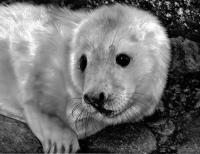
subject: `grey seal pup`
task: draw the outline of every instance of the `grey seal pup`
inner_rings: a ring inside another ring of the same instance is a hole
[[[0,113],[13,118],[26,122],[42,144],[45,152],[76,152],[79,148],[78,139],[86,137],[99,131],[107,126],[125,122],[138,120],[153,113],[160,100],[166,83],[170,58],[170,44],[165,29],[156,17],[150,13],[136,8],[118,4],[111,6],[103,6],[90,12],[82,11],[71,11],[65,8],[46,7],[42,6],[36,6],[29,4],[18,3],[12,5],[0,7]]]

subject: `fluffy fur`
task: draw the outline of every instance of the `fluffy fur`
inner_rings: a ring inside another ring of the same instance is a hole
[[[74,51],[71,55],[71,74],[77,88],[78,89],[82,89],[83,93],[96,92],[103,91],[106,95],[110,95],[111,101],[107,101],[104,106],[106,109],[114,111],[116,115],[111,117],[105,116],[86,106],[83,99],[83,104],[87,112],[91,113],[91,117],[109,124],[114,124],[124,122],[128,120],[135,120],[140,119],[144,116],[152,114],[158,104],[166,83],[168,67],[170,58],[170,50],[169,41],[164,29],[156,18],[149,13],[131,7],[119,5],[109,7],[105,7],[98,9],[90,14],[87,19],[83,20],[74,31],[72,51]],[[84,53],[88,58],[88,64],[84,76],[84,78],[80,76],[80,72],[76,69],[78,60]],[[115,61],[117,55],[124,53],[131,57],[131,63],[125,68],[121,68]]]
[[[46,152],[75,152],[79,148],[78,139],[93,134],[108,125],[137,120],[145,116],[152,114],[158,104],[165,86],[166,82],[170,58],[170,53],[169,40],[163,28],[156,17],[147,12],[134,8],[122,5],[104,6],[89,13],[83,12],[73,12],[66,9],[60,9],[52,7],[35,6],[26,4],[15,4],[13,5],[0,7],[0,112],[5,115],[27,122],[33,132],[40,140]],[[97,108],[85,102],[84,95],[89,93],[98,94],[104,92],[107,99],[102,106],[104,110],[100,112]],[[116,57],[121,54],[126,54],[131,58],[129,66],[123,68],[116,63]],[[87,65],[84,72],[80,70],[80,59],[83,54],[87,59]],[[104,114],[104,111],[112,111],[110,115]]]

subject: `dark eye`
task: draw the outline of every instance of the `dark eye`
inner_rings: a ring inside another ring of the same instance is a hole
[[[84,55],[82,55],[80,59],[80,68],[83,73],[86,68],[87,64],[87,57]]]
[[[125,67],[129,65],[127,64],[129,64],[131,59],[128,55],[124,54],[120,54],[116,56],[116,63],[122,67]]]

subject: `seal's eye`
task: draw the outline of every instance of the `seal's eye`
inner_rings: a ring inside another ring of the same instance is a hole
[[[129,64],[131,59],[128,55],[124,54],[120,54],[116,56],[116,63],[122,67],[125,67],[129,65],[127,64]]]
[[[83,73],[86,68],[87,64],[87,59],[86,55],[82,55],[80,59],[80,68]]]

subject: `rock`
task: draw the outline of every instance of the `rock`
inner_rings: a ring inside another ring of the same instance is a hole
[[[190,73],[195,73],[200,71],[200,44],[196,42],[186,39],[185,39],[183,37],[179,37],[175,38],[171,38],[172,56],[172,61],[170,71],[172,71],[174,76],[180,73],[185,73],[183,74]]]
[[[195,142],[190,142],[187,144],[179,148],[177,153],[180,154],[199,154],[200,152],[200,147],[198,146],[200,146],[198,143],[197,145],[198,141],[196,144],[196,140]]]
[[[200,89],[198,89],[199,91],[197,92],[195,98],[196,96],[197,102],[195,106],[195,108],[200,108],[200,93]]]
[[[183,48],[185,55],[185,60],[187,68],[187,72],[196,72],[200,71],[200,44],[197,43],[193,41],[186,39],[185,39],[183,43]]]
[[[186,140],[184,144],[179,147],[178,148],[178,152],[176,153],[181,154],[196,154],[200,153],[200,117],[199,117],[195,120],[194,120],[188,124],[188,126],[186,130],[185,131],[185,136]]]
[[[154,131],[163,136],[167,136],[172,135],[175,129],[175,125],[174,124],[171,120],[166,119],[162,119],[156,122],[152,123],[149,124],[149,125]]]
[[[42,152],[42,148],[40,143],[27,126],[27,125],[23,123],[13,119],[8,118],[4,116],[0,115],[0,153],[31,153],[40,153]]]
[[[134,153],[138,154],[149,153],[156,149],[156,140],[154,136],[149,129],[144,126],[140,124],[123,124],[125,125],[113,126],[109,127],[96,134],[85,139],[80,141],[81,148],[80,153],[91,152],[109,152],[114,153],[112,152],[119,153]],[[5,117],[0,115],[0,153],[43,153],[42,147],[39,141],[33,134],[27,126],[27,125],[23,123],[16,120]]]
[[[154,136],[149,129],[144,126],[145,125],[137,124],[122,124],[124,125],[115,126],[111,126],[100,132],[88,138],[83,141],[80,142],[83,143],[87,143],[87,148],[84,152],[92,152],[97,153],[101,152],[118,153],[127,153],[140,154],[149,153],[156,149],[156,140]],[[84,144],[81,146],[85,146]]]

